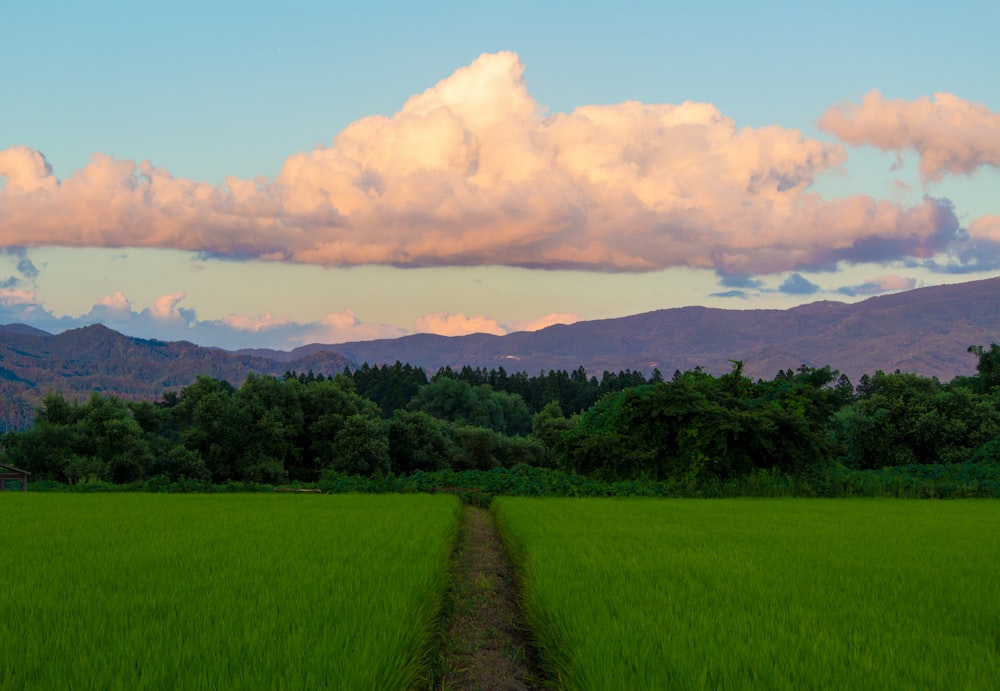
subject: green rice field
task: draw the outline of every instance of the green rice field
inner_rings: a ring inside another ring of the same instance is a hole
[[[7,689],[393,689],[410,687],[423,677],[426,646],[435,629],[461,508],[454,496],[402,495],[373,496],[265,495],[75,495],[8,492],[0,495],[0,573],[0,687]]]
[[[525,605],[553,675],[567,689],[805,689],[995,689],[1000,681],[1000,501],[802,500],[644,500],[499,498],[492,505],[522,575]]]

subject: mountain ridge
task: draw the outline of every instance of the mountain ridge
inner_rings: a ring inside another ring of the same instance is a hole
[[[695,306],[664,309],[630,316],[551,326],[535,332],[516,332],[501,337],[485,334],[451,337],[417,334],[394,339],[300,346],[291,354],[327,349],[346,354],[354,363],[389,364],[398,360],[434,370],[444,366],[503,367],[533,373],[550,369],[573,369],[583,365],[590,374],[627,369],[649,371],[656,367],[664,373],[701,367],[716,374],[729,369],[732,360],[742,360],[749,376],[768,378],[787,367],[830,365],[856,381],[862,374],[899,369],[946,380],[974,372],[975,360],[966,353],[969,345],[984,345],[1000,340],[1000,277],[957,284],[927,287],[869,298],[857,303],[818,301],[783,310],[767,309],[732,310]]]
[[[553,325],[534,332],[521,331],[505,335],[476,334],[452,337],[418,333],[398,338],[330,344],[311,343],[288,351],[264,349],[225,350],[181,341],[164,341],[126,336],[98,323],[54,335],[24,324],[0,325],[0,419],[13,426],[30,418],[31,407],[51,390],[77,397],[97,391],[132,399],[153,398],[188,385],[201,373],[239,385],[249,372],[279,376],[286,371],[336,373],[348,366],[391,364],[397,361],[423,367],[430,375],[440,368],[469,366],[537,374],[549,370],[573,370],[581,366],[597,377],[604,371],[638,370],[648,374],[656,367],[665,375],[698,367],[716,375],[729,370],[733,360],[741,360],[748,376],[769,379],[782,369],[829,365],[857,382],[862,374],[898,370],[946,379],[975,372],[975,358],[967,353],[968,346],[1000,342],[1000,277],[963,283],[922,288],[869,298],[855,303],[819,301],[785,309],[725,309],[694,306],[671,308],[623,317]]]

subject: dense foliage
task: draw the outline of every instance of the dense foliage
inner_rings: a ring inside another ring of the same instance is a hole
[[[155,402],[129,402],[96,393],[83,403],[50,393],[36,412],[33,428],[4,435],[4,462],[30,471],[34,482],[170,485],[315,483],[335,478],[408,478],[423,473],[486,471],[527,466],[599,483],[626,483],[689,496],[719,494],[717,487],[745,485],[748,478],[780,477],[806,494],[844,494],[836,483],[865,484],[875,475],[893,487],[901,478],[945,479],[953,487],[958,467],[976,468],[978,493],[987,493],[1000,457],[1000,345],[968,349],[978,360],[977,374],[947,383],[902,372],[865,375],[856,387],[829,367],[779,371],[772,380],[750,380],[737,360],[726,375],[713,376],[697,369],[664,378],[657,371],[648,379],[638,372],[604,373],[600,380],[583,372],[547,372],[535,377],[498,370],[444,368],[429,379],[422,369],[400,364],[361,368],[331,376],[287,372],[283,378],[251,374],[239,388],[205,376]]]

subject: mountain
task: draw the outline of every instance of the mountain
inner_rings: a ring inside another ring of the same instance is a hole
[[[959,374],[974,374],[976,361],[966,348],[1000,341],[1000,278],[924,288],[869,299],[853,304],[823,301],[784,310],[731,310],[690,307],[660,310],[628,317],[584,322],[498,336],[482,334],[454,337],[420,334],[394,339],[336,344],[310,344],[287,352],[264,349],[231,352],[182,342],[170,342],[128,337],[98,324],[53,335],[23,324],[0,326],[0,425],[20,426],[30,419],[32,408],[49,390],[80,397],[99,390],[130,399],[158,397],[167,390],[183,388],[201,373],[239,385],[249,372],[280,375],[287,370],[331,374],[362,363],[391,364],[398,361],[419,365],[431,373],[444,366],[501,367],[534,375],[549,369],[573,370],[582,365],[590,374],[629,369],[650,372],[655,366],[666,376],[699,366],[716,375],[731,369],[730,360],[743,360],[748,376],[770,379],[781,369],[830,365],[857,382],[863,373],[900,370],[948,380]]]
[[[1000,278],[951,285],[930,287],[867,299],[853,304],[823,301],[784,310],[731,310],[694,307],[667,309],[627,317],[552,326],[536,332],[520,332],[502,336],[478,334],[453,338],[424,334],[384,340],[304,346],[286,354],[290,358],[325,350],[342,353],[356,363],[390,364],[399,359],[435,372],[441,366],[498,368],[535,374],[548,369],[574,369],[582,365],[590,374],[628,369],[650,372],[655,366],[666,376],[700,366],[712,373],[728,372],[734,359],[742,360],[749,376],[770,379],[781,369],[830,365],[857,382],[862,374],[899,369],[947,381],[959,374],[974,374],[976,361],[967,351],[968,346],[1000,342]]]
[[[23,325],[0,326],[0,423],[19,428],[30,418],[33,406],[48,392],[59,391],[70,397],[81,397],[96,391],[110,393],[126,399],[155,399],[166,391],[179,389],[193,382],[199,373],[240,385],[250,372],[280,375],[289,369],[298,371],[339,372],[350,364],[344,356],[328,351],[313,353],[283,361],[198,346],[189,342],[170,342],[129,337],[100,325],[71,330],[55,335]]]

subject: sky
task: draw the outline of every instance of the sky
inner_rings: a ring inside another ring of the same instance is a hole
[[[818,300],[854,301],[893,291],[1000,276],[1000,65],[994,45],[1000,2],[787,3],[541,2],[472,3],[133,2],[32,2],[0,9],[0,323],[24,323],[55,332],[99,322],[129,335],[231,348],[300,346],[427,333],[503,333],[690,305],[740,309],[781,309]]]

